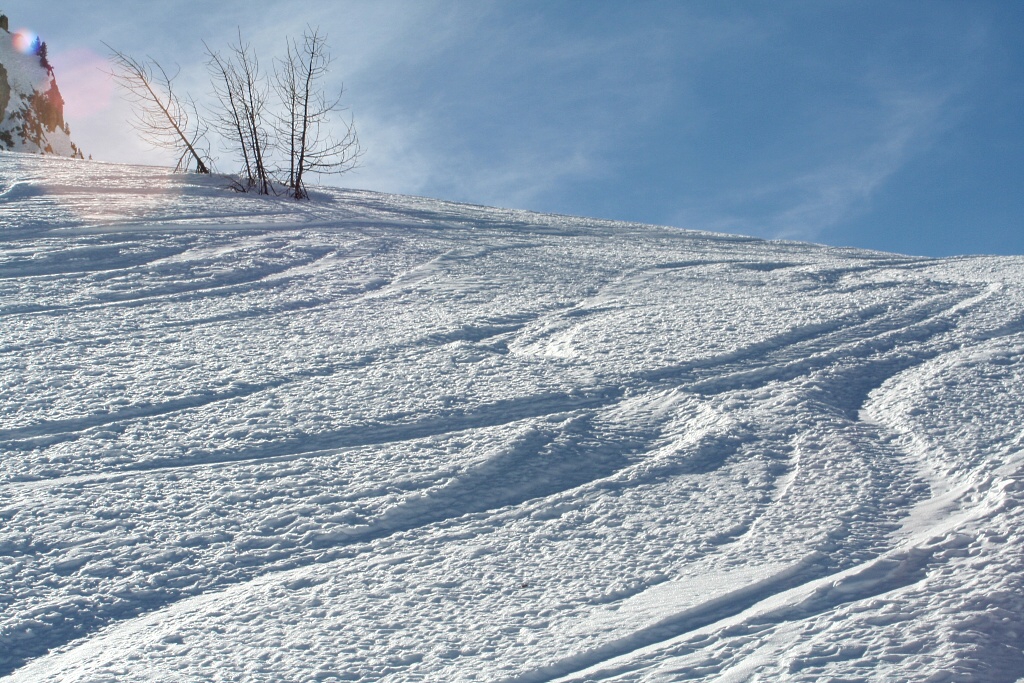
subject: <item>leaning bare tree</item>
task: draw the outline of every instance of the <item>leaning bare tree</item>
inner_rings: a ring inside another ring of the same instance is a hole
[[[343,110],[340,104],[343,90],[339,90],[337,97],[330,97],[324,89],[323,82],[332,61],[327,48],[326,37],[311,27],[304,33],[302,43],[289,39],[285,58],[277,61],[274,85],[282,109],[276,117],[279,143],[287,157],[288,164],[285,184],[289,189],[289,194],[297,199],[309,198],[305,183],[307,174],[341,174],[355,167],[362,152],[352,119],[336,124],[340,135],[335,136],[331,125],[334,114]]]
[[[194,102],[190,98],[181,99],[176,92],[173,83],[175,76],[171,75],[155,60],[139,61],[107,45],[114,68],[112,75],[115,81],[124,89],[127,98],[134,106],[134,117],[130,121],[145,141],[157,147],[174,150],[178,155],[176,170],[185,170],[193,165],[197,173],[210,174],[210,168],[204,157],[208,157],[201,148],[207,129],[200,118]]]
[[[245,191],[255,189],[260,194],[270,194],[272,190],[272,170],[269,165],[272,142],[265,122],[269,85],[260,70],[259,60],[249,44],[243,42],[240,32],[237,44],[229,46],[229,53],[226,57],[207,47],[207,63],[217,101],[214,126],[231,144],[243,165],[244,181],[238,189]]]

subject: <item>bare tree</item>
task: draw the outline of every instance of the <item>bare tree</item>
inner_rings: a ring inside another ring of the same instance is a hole
[[[204,158],[206,154],[201,149],[207,130],[199,115],[194,102],[189,98],[181,99],[175,91],[173,82],[176,75],[169,75],[163,67],[152,58],[141,62],[107,45],[111,53],[110,58],[114,66],[112,77],[124,89],[127,99],[135,105],[134,116],[130,121],[145,141],[157,147],[175,151],[178,155],[176,170],[185,170],[194,164],[196,173],[210,174],[210,169]]]
[[[294,188],[295,184],[298,137],[298,120],[300,113],[297,85],[299,80],[298,69],[300,62],[295,52],[292,38],[288,38],[286,58],[276,60],[274,84],[276,93],[283,110],[276,117],[276,130],[279,137],[279,147],[283,147],[288,156],[287,178],[284,182],[288,188]]]
[[[246,191],[255,188],[259,194],[270,194],[273,188],[271,170],[268,165],[272,144],[265,121],[269,86],[261,72],[258,58],[249,44],[243,42],[240,31],[237,44],[229,46],[229,56],[225,57],[207,46],[208,65],[217,102],[214,125],[223,136],[229,140],[243,164],[245,183],[239,189]]]
[[[355,167],[362,152],[352,119],[338,124],[339,136],[333,134],[331,126],[333,115],[345,109],[340,105],[343,89],[339,90],[337,97],[331,97],[324,91],[323,82],[332,61],[327,48],[326,37],[313,28],[308,28],[301,43],[289,38],[285,57],[276,64],[274,85],[282,110],[276,117],[279,137],[288,157],[287,185],[290,195],[297,199],[308,198],[305,182],[307,173],[338,174],[346,172]]]
[[[225,56],[206,45],[207,61],[216,103],[212,109],[212,126],[228,143],[242,165],[242,178],[233,186],[241,192],[275,193],[275,179],[296,199],[309,198],[305,183],[309,174],[341,174],[355,167],[362,153],[352,119],[335,121],[336,115],[345,109],[340,105],[343,89],[338,90],[337,97],[329,96],[323,84],[332,62],[325,39],[318,29],[308,28],[301,40],[288,39],[285,58],[276,60],[272,83],[261,71],[259,58],[239,32],[237,43],[229,46]],[[149,143],[179,151],[178,168],[186,168],[194,159],[197,172],[211,172],[199,145],[207,132],[192,99],[180,99],[173,88],[173,78],[153,59],[141,62],[109,47],[115,67],[114,78],[125,88],[136,107],[134,125]],[[280,108],[273,110],[267,105],[273,90]]]

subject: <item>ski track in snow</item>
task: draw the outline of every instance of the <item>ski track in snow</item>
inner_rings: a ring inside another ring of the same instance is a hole
[[[325,190],[309,203],[236,195],[203,178],[144,168],[7,154],[0,161],[0,681],[568,681],[929,680],[1016,681],[1024,676],[1024,481],[1024,298],[1022,257],[968,257],[937,260],[465,205],[361,191]]]

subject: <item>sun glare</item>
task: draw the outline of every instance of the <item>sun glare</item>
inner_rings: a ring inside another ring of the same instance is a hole
[[[24,54],[31,54],[39,37],[35,33],[26,29],[21,29],[14,33],[12,38],[14,48]]]
[[[64,112],[72,127],[79,121],[108,110],[114,98],[114,84],[107,72],[107,63],[104,57],[88,49],[77,48],[67,51],[60,51],[50,55],[50,60],[56,71],[65,105]]]

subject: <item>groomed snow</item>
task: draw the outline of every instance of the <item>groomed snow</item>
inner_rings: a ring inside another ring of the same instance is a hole
[[[309,203],[232,194],[220,180],[142,168],[2,153],[0,176],[0,682],[550,681],[1013,681],[1024,676],[1024,257],[970,257],[936,260],[463,205],[360,191],[325,190]]]

